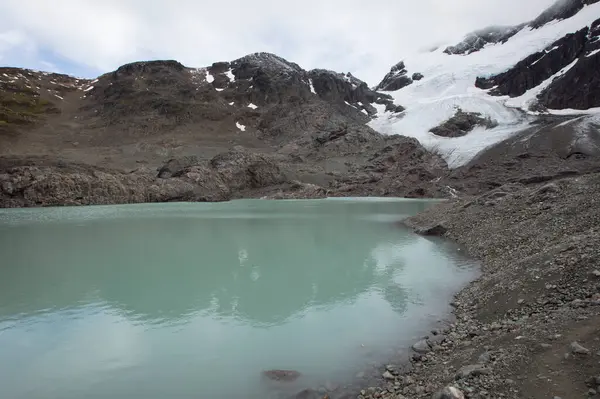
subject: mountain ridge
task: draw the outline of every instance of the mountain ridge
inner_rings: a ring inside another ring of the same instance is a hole
[[[191,68],[171,59],[128,63],[95,79],[81,79],[65,75],[14,68],[0,68],[0,141],[2,205],[18,206],[185,200],[223,200],[242,197],[278,197],[363,195],[448,197],[480,192],[503,182],[520,181],[519,165],[537,176],[547,176],[550,168],[586,173],[593,171],[598,139],[588,131],[599,124],[595,116],[553,115],[535,105],[539,94],[549,106],[572,88],[578,97],[588,92],[584,106],[597,104],[597,23],[591,15],[600,6],[599,2],[570,0],[539,15],[537,27],[524,27],[503,42],[487,43],[469,54],[448,54],[442,47],[426,54],[420,66],[409,59],[396,64],[380,84],[372,88],[354,75],[322,69],[304,70],[301,66],[269,52],[252,53],[232,61],[220,61],[201,68]],[[520,148],[530,157],[519,157],[500,143],[516,136],[536,141],[540,136],[554,137],[559,130],[568,140],[561,139],[562,147]],[[589,79],[583,91],[573,81],[573,74]],[[572,147],[586,158],[584,163],[572,158]],[[549,46],[562,40],[565,46],[548,53]],[[520,79],[528,83],[516,91],[511,89]],[[565,70],[574,57],[582,64]],[[73,199],[60,185],[72,186]],[[575,47],[564,36],[579,38]],[[564,83],[552,86],[559,73]],[[584,136],[589,144],[585,149],[579,144]],[[589,29],[570,32],[583,24]],[[494,164],[493,173],[485,167]]]

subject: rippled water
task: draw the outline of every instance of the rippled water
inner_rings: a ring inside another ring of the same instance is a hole
[[[246,200],[212,204],[179,204],[0,210],[0,397],[33,399],[110,398],[263,398],[275,393],[347,381],[359,371],[389,355],[391,349],[408,344],[446,311],[451,294],[474,276],[474,265],[447,243],[416,236],[395,222],[431,206],[431,201],[396,200],[392,201],[336,200],[276,201]],[[303,374],[294,384],[276,384],[260,377],[262,369],[293,369]]]

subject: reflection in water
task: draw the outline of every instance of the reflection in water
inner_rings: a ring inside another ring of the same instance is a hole
[[[67,398],[96,394],[98,398],[134,395],[199,397],[261,397],[257,376],[261,369],[284,368],[301,369],[308,379],[312,375],[346,376],[366,361],[357,348],[366,345],[375,352],[397,342],[399,333],[408,336],[423,327],[423,314],[440,311],[449,295],[473,273],[447,246],[413,235],[393,222],[432,204],[424,201],[237,201],[217,204],[180,204],[14,210],[0,211],[0,248],[4,261],[0,281],[0,397]],[[229,384],[233,372],[237,384]]]

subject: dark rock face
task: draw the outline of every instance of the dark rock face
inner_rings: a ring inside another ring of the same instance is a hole
[[[414,81],[409,77],[407,75],[407,70],[403,61],[401,61],[393,66],[388,74],[384,78],[375,88],[375,90],[394,91],[398,90],[411,84]]]
[[[423,79],[423,74],[417,72],[412,75],[412,79],[413,81],[417,81]]]
[[[555,42],[542,51],[532,54],[521,61],[507,71],[489,78],[477,78],[475,86],[480,88],[487,89],[498,86],[489,93],[492,95],[508,95],[512,97],[520,96],[530,89],[537,86],[569,64],[579,57],[587,42],[588,29],[587,27],[575,33],[569,34]]]
[[[450,46],[445,49],[444,53],[451,55],[453,54],[464,55],[478,51],[488,44],[495,43],[504,43],[522,29],[525,24],[514,26],[494,26],[473,32],[467,35],[463,40],[463,41],[454,46]]]
[[[309,71],[309,76],[316,93],[325,100],[331,102],[345,102],[349,103],[359,110],[364,110],[367,115],[373,115],[378,111],[370,104],[374,103],[386,105],[386,110],[392,112],[400,112],[405,109],[401,106],[394,104],[391,96],[370,89],[366,83],[349,73],[345,74],[337,73],[328,70],[317,69]]]
[[[537,86],[571,64],[575,63],[568,71],[554,79],[539,97],[540,105],[556,109],[568,108],[583,109],[600,106],[600,71],[598,67],[598,55],[597,51],[600,47],[600,18],[590,26],[573,33],[567,35],[553,43],[542,51],[528,56],[506,72],[487,78],[479,77],[476,81],[476,86],[483,89],[495,88],[490,91],[490,95],[508,95],[512,97],[516,97]]]
[[[597,19],[592,25],[588,34],[586,45],[575,66],[557,79],[547,88],[538,97],[541,104],[552,109],[562,109],[566,108],[579,109],[586,109],[600,106],[600,51],[600,19]]]
[[[489,118],[482,117],[480,113],[466,112],[459,108],[456,112],[455,115],[440,125],[430,130],[430,132],[436,135],[444,137],[459,137],[465,135],[477,126],[483,126],[489,129],[497,126],[497,123]]]

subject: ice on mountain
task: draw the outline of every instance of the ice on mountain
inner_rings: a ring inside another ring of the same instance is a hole
[[[241,124],[238,122],[236,122],[236,126],[240,131],[244,132],[246,130],[246,126]]]
[[[224,90],[223,88],[215,88],[216,91],[220,92]]]
[[[251,103],[246,107],[253,109],[257,109],[259,107],[255,105],[256,104]]]
[[[490,96],[487,91],[476,88],[474,84],[477,77],[494,75],[505,71],[531,54],[541,51],[562,37],[592,23],[600,14],[600,2],[587,6],[570,18],[550,23],[536,29],[529,27],[523,28],[504,43],[489,44],[480,50],[464,56],[450,55],[443,52],[444,45],[432,52],[418,53],[405,59],[406,68],[419,71],[428,78],[416,82],[396,91],[388,92],[393,98],[395,103],[407,107],[400,118],[395,113],[381,111],[386,107],[373,104],[378,111],[377,117],[369,122],[369,126],[384,134],[399,134],[417,138],[427,149],[438,152],[448,163],[450,167],[457,167],[469,161],[482,150],[501,141],[530,126],[530,118],[521,111],[506,105],[507,98]],[[476,128],[467,135],[457,138],[438,137],[428,132],[452,116],[457,106],[465,112],[477,112],[498,122],[498,126],[492,129]],[[527,96],[533,96],[537,92],[527,92]],[[526,102],[527,98],[521,98],[517,101]],[[583,113],[579,110],[573,113]]]
[[[229,104],[230,106],[234,105],[234,102],[230,102]]]

